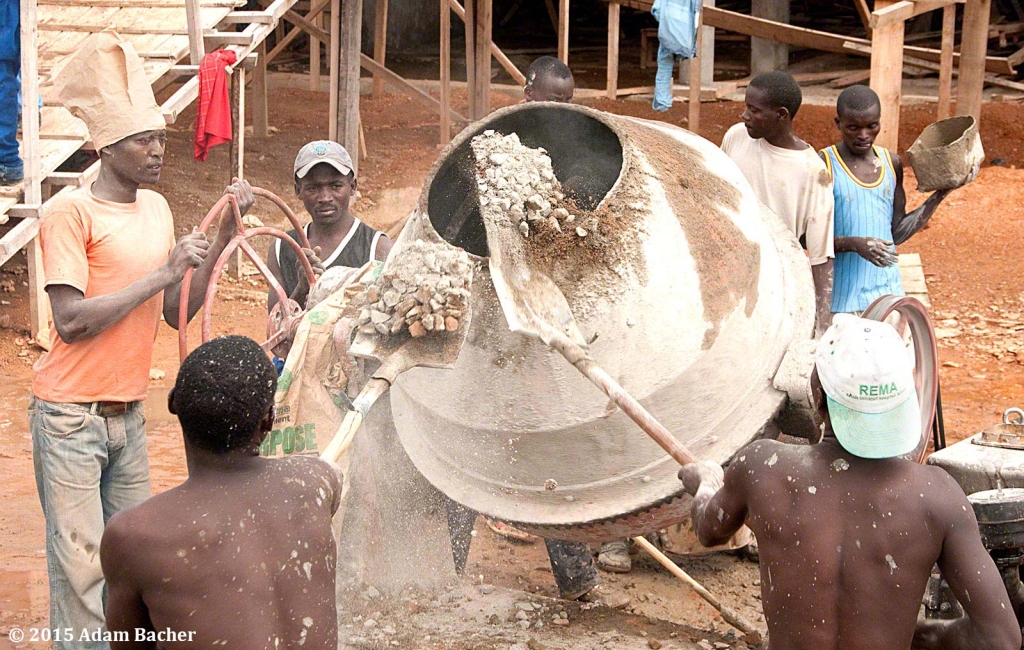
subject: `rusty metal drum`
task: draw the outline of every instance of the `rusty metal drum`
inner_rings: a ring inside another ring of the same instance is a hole
[[[681,490],[675,462],[557,353],[508,329],[487,271],[487,243],[480,215],[471,138],[487,130],[517,134],[524,145],[548,151],[556,177],[580,197],[576,207],[597,219],[589,235],[533,242],[534,260],[563,290],[597,361],[699,457],[723,462],[769,427],[787,398],[772,382],[791,343],[812,337],[814,305],[809,263],[794,236],[777,216],[759,204],[736,165],[713,144],[678,127],[561,104],[524,104],[502,110],[469,127],[446,148],[428,176],[417,210],[400,237],[442,239],[467,251],[480,266],[473,284],[471,329],[454,370],[418,368],[399,376],[390,395],[396,426],[405,450],[422,474],[446,495],[470,508],[551,538],[594,541],[637,535],[680,521],[689,511],[689,498]]]

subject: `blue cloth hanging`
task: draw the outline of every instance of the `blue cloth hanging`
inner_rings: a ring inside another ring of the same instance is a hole
[[[655,83],[654,110],[667,111],[672,105],[672,88],[674,67],[677,57],[692,59],[695,54],[696,38],[702,2],[698,0],[655,0],[651,13],[659,23],[659,36],[658,67]]]

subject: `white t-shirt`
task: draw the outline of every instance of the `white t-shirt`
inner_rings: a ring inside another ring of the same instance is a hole
[[[799,151],[779,148],[762,139],[754,139],[749,136],[744,125],[740,123],[730,128],[723,140],[722,149],[738,166],[760,201],[774,211],[790,228],[798,239],[804,236],[811,265],[821,264],[834,257],[833,224],[834,203],[831,178],[823,161],[811,146]]]

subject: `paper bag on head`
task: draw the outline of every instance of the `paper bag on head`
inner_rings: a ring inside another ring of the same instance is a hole
[[[84,121],[97,151],[129,136],[148,131],[166,129],[166,124],[144,70],[142,61],[132,45],[113,30],[107,30],[89,36],[76,51],[58,63],[52,77],[59,99],[70,112]]]

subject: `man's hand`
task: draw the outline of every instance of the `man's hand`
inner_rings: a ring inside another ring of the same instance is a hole
[[[172,251],[165,266],[171,274],[172,285],[181,282],[187,270],[199,267],[207,257],[210,245],[205,234],[201,232],[195,232],[180,239]]]
[[[898,263],[898,257],[895,251],[893,242],[876,238],[867,237],[869,238],[859,238],[856,247],[856,252],[862,257],[873,264],[880,267],[890,267]]]
[[[678,473],[679,479],[683,482],[684,488],[691,496],[697,496],[697,492],[706,493],[710,496],[717,492],[724,484],[724,470],[720,465],[711,461],[702,461],[698,463],[691,463],[682,467]]]
[[[255,196],[249,182],[245,180],[241,180],[234,178],[232,184],[226,188],[225,194],[233,194],[237,200],[240,213],[243,217],[255,202]]]
[[[319,256],[321,253],[322,248],[318,246],[313,249],[303,248],[302,250],[306,258],[309,262],[315,276],[319,277],[326,271],[322,261]],[[305,272],[300,260],[296,261],[298,275],[305,279]]]

